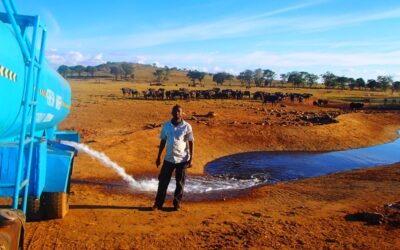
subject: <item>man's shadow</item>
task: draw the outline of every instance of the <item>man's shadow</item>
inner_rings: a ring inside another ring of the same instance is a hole
[[[106,209],[119,210],[117,209],[124,210],[122,209],[129,210],[135,210],[145,212],[151,212],[153,211],[152,207],[148,207],[132,206],[123,206],[103,205],[70,205],[69,208],[72,209]],[[164,208],[160,209],[161,211],[166,212],[173,212],[175,211],[173,207],[162,207]]]

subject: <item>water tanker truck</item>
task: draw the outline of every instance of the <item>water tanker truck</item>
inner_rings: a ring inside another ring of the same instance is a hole
[[[66,80],[50,67],[45,58],[45,47],[47,30],[40,20],[39,16],[30,16],[18,14],[13,0],[1,0],[4,7],[5,12],[0,14],[0,195],[1,207],[9,206],[12,208],[0,210],[0,247],[13,234],[6,230],[11,221],[21,221],[21,214],[29,219],[35,220],[43,217],[50,218],[62,218],[68,210],[68,195],[74,157],[76,153],[75,149],[58,142],[62,140],[79,142],[79,134],[71,131],[58,131],[57,127],[67,116],[71,107],[71,89]]]

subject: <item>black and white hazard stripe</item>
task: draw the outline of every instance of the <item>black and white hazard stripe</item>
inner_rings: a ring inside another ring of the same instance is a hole
[[[13,82],[16,82],[17,80],[17,74],[9,69],[1,65],[0,66],[0,77],[3,77]]]

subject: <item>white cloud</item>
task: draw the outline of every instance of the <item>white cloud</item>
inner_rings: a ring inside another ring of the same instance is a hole
[[[214,66],[213,68],[213,72],[219,72],[224,71],[218,66]]]
[[[164,65],[156,61],[152,63],[157,67],[162,68],[160,67],[164,67]]]
[[[85,61],[84,59],[84,64],[87,65],[97,65],[102,64],[106,62],[107,61],[103,59],[103,55],[104,54],[100,53],[92,57],[88,57]]]
[[[70,51],[64,56],[66,60],[66,61],[74,65],[85,60],[83,54],[78,51]]]
[[[132,61],[133,62],[141,64],[145,64],[146,62],[146,58],[143,56],[135,56]]]
[[[64,64],[65,60],[66,59],[62,56],[55,54],[49,54],[48,53],[47,58],[50,63],[51,64],[56,65],[60,65]]]
[[[89,65],[96,65],[101,64],[106,62],[103,58],[103,54],[99,53],[93,56],[89,55],[83,55],[81,52],[72,50],[67,52],[57,52],[59,51],[53,48],[51,48],[46,51],[46,56],[51,65],[55,67],[57,67],[62,64],[71,66],[81,64],[86,66]]]

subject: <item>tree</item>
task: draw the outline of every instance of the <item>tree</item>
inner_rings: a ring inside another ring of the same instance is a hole
[[[309,86],[310,89],[312,86],[313,85],[317,82],[318,78],[319,78],[318,75],[313,74],[309,73],[306,73],[304,77],[305,79],[305,81]]]
[[[285,84],[286,84],[288,78],[288,74],[280,74],[280,78],[281,78],[280,82],[282,86]]]
[[[85,67],[81,65],[78,65],[73,67],[74,71],[74,72],[78,73],[78,76],[81,77],[81,73],[84,72],[86,68]]]
[[[246,80],[245,82],[244,76],[242,71],[236,78],[237,79],[240,81],[242,87],[243,85],[244,87]]]
[[[265,82],[266,85],[270,85],[271,88],[272,84],[272,83],[276,74],[274,71],[267,69],[266,71],[265,69],[263,73]]]
[[[366,87],[367,87],[371,90],[375,90],[378,86],[378,82],[377,81],[373,79],[369,79],[367,82]]]
[[[304,85],[305,81],[305,74],[307,72],[300,72],[295,71],[288,73],[288,82],[292,82],[295,87],[299,87],[300,85]]]
[[[377,77],[378,87],[380,88],[384,91],[386,91],[390,86],[393,82],[393,78],[390,76],[379,76]]]
[[[124,63],[121,64],[121,67],[124,72],[124,76],[126,80],[129,78],[127,77],[133,74],[133,69],[132,64],[124,62]]]
[[[65,65],[62,65],[58,67],[57,71],[60,75],[61,74],[65,79],[70,71],[69,67]]]
[[[91,75],[92,79],[93,78],[95,73],[97,70],[97,68],[93,66],[87,66],[85,70],[85,72],[86,72]]]
[[[233,75],[230,74],[225,72],[220,72],[218,73],[217,73],[213,75],[213,79],[212,80],[218,84],[216,85],[223,85],[223,84],[226,80],[231,81],[233,79]]]
[[[216,85],[223,85],[224,82],[226,78],[225,75],[227,73],[222,72],[214,74],[212,80],[218,84]]]
[[[259,87],[263,86],[264,82],[264,75],[263,70],[259,68],[259,69],[254,70],[253,75],[254,81],[256,86]]]
[[[394,83],[393,81],[392,88],[392,92],[397,91],[397,93],[400,89],[400,81],[395,81]]]
[[[115,80],[117,81],[119,76],[123,74],[124,74],[124,73],[123,69],[119,66],[111,66],[110,69],[110,73],[114,75],[115,76]]]
[[[76,73],[74,67],[69,67],[69,71],[68,71],[70,75],[70,77],[73,77],[74,73]]]
[[[342,77],[337,77],[336,80],[339,85],[341,89],[345,89],[346,86],[348,82],[348,78],[344,76],[340,76]]]
[[[247,86],[250,87],[252,82],[253,82],[254,78],[254,72],[251,70],[246,70],[242,72],[240,72],[240,73],[238,77],[238,78],[241,82],[246,83]]]
[[[197,80],[199,80],[200,84],[201,84],[206,74],[205,72],[202,72],[195,70],[194,71],[190,70],[187,74],[186,76],[191,79],[193,87],[194,86],[196,85],[195,82]]]
[[[198,72],[198,79],[201,85],[202,85],[202,82],[204,78],[206,75],[206,73],[204,72]]]
[[[234,76],[232,74],[226,73],[225,77],[226,78],[224,79],[229,81],[229,86],[231,86],[232,81],[234,78]]]
[[[164,81],[165,81],[169,80],[170,72],[171,74],[171,69],[167,66],[165,66],[164,69]]]
[[[332,73],[328,71],[326,73],[321,75],[324,84],[326,88],[335,88],[337,85],[337,76]]]
[[[355,84],[357,88],[358,86],[358,89],[364,88],[366,87],[366,83],[364,79],[363,78],[359,78],[355,80]]]
[[[356,86],[356,80],[353,78],[348,78],[349,84],[348,85],[351,90],[355,90],[354,89]]]
[[[186,76],[192,81],[192,85],[195,86],[195,82],[197,78],[198,80],[198,73],[200,73],[196,70],[192,71],[191,69],[187,74]]]
[[[163,81],[164,77],[164,70],[162,69],[156,69],[154,73],[153,71],[153,76],[155,77],[157,82],[160,83]]]

